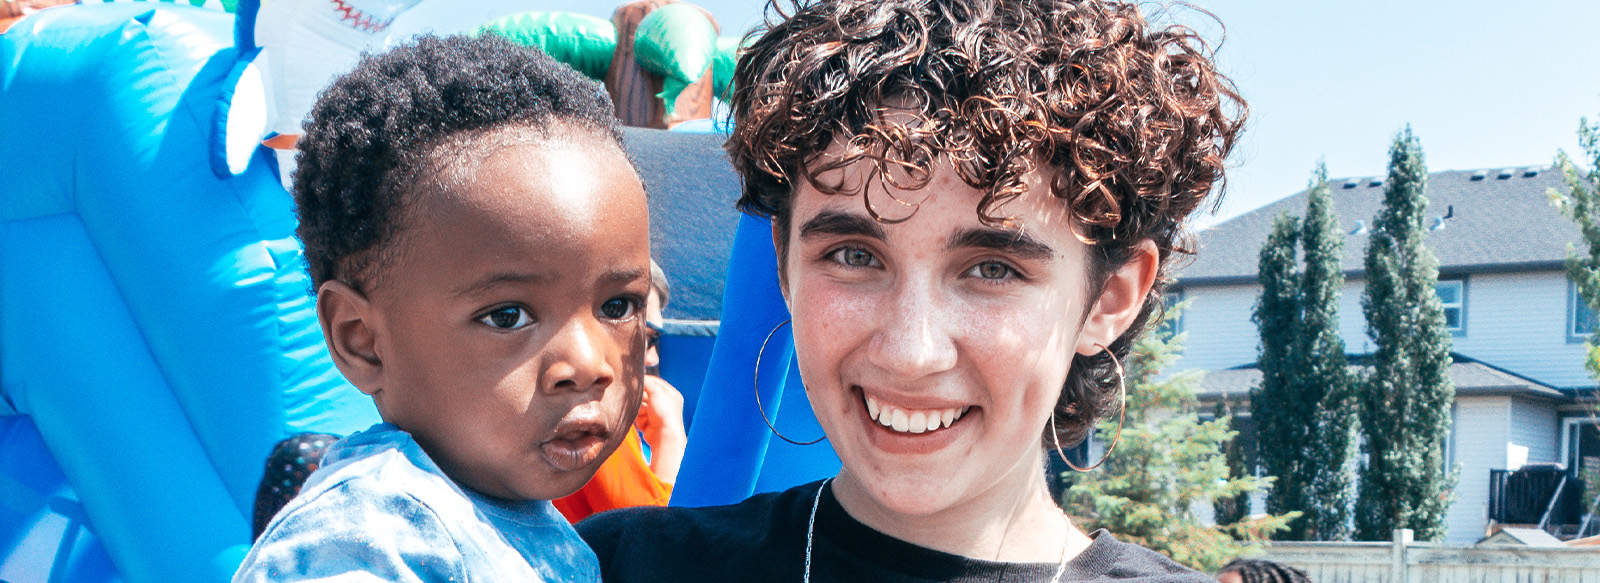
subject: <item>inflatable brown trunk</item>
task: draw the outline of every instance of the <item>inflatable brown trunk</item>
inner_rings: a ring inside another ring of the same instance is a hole
[[[674,103],[673,113],[669,118],[664,101],[656,96],[663,91],[664,79],[641,68],[634,56],[635,33],[639,24],[651,11],[677,0],[641,0],[618,7],[612,17],[617,39],[611,66],[603,82],[615,105],[617,116],[624,125],[664,129],[686,121],[709,118],[711,114],[714,89],[712,67],[708,67],[701,77],[678,95]],[[714,18],[702,8],[714,27],[721,31]]]

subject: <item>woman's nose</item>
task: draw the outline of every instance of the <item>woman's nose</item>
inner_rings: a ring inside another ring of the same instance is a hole
[[[546,368],[540,382],[546,392],[602,390],[613,383],[617,374],[612,365],[614,353],[622,349],[612,337],[605,325],[592,318],[577,318],[564,325],[544,348]]]
[[[903,378],[919,378],[953,368],[957,358],[957,350],[950,326],[952,321],[937,293],[927,285],[901,284],[894,287],[894,295],[886,305],[878,324],[879,329],[870,346],[870,358],[876,366]]]

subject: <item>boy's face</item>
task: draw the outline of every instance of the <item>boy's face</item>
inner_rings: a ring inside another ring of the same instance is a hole
[[[463,183],[440,194],[421,196],[407,212],[398,255],[367,299],[364,319],[371,330],[369,363],[361,362],[361,334],[341,334],[339,318],[323,315],[331,337],[353,338],[339,356],[341,369],[365,392],[372,394],[384,419],[411,433],[451,478],[481,493],[505,499],[553,499],[580,489],[623,438],[638,412],[644,356],[645,303],[651,287],[646,197],[634,170],[615,146],[585,136],[578,143],[544,142],[505,147],[483,160]],[[351,374],[351,366],[371,368],[370,374]]]

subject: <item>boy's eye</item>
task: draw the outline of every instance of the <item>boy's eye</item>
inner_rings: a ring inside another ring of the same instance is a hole
[[[533,322],[531,314],[522,308],[513,305],[493,310],[478,319],[478,321],[497,329],[510,330],[518,329],[527,326]]]
[[[632,300],[624,298],[613,298],[603,303],[600,308],[600,313],[607,318],[619,320],[628,318],[634,314],[636,307],[636,303]]]
[[[1014,269],[1008,265],[997,261],[985,261],[972,267],[969,273],[972,275],[985,280],[1002,280],[1014,275],[1015,273]]]
[[[834,251],[832,254],[832,259],[841,264],[852,267],[870,267],[878,262],[871,252],[861,248],[855,247],[845,247]]]

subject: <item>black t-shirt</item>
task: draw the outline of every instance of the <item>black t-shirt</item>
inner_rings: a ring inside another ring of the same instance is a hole
[[[639,507],[598,514],[576,525],[580,534],[597,553],[605,583],[705,583],[719,581],[801,582],[804,570],[807,524],[820,481],[781,492],[757,495],[735,505],[698,508]],[[874,530],[849,516],[827,489],[818,503],[812,547],[811,582],[816,583],[845,582],[969,582],[1046,583],[1054,577],[1059,563],[1008,563],[973,559],[917,546]],[[1103,529],[1092,534],[1093,542],[1065,566],[1061,581],[1152,583],[1216,583],[1210,579],[1150,550],[1118,541]]]

